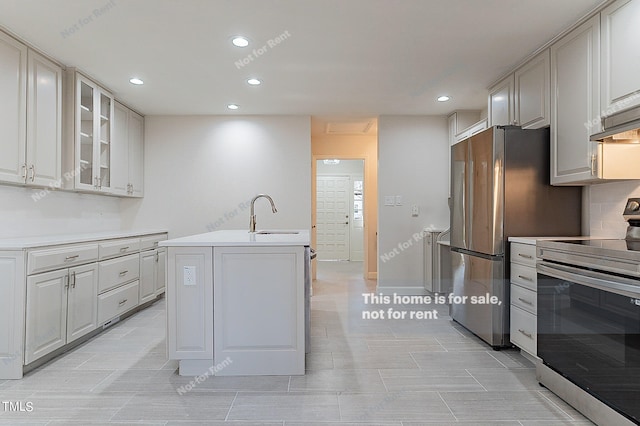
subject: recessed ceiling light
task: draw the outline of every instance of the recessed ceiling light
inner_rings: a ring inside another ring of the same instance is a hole
[[[250,85],[260,85],[262,81],[256,78],[251,78],[247,80],[247,83]]]
[[[236,104],[230,104],[226,106],[228,107],[227,108],[231,110],[236,110],[240,107]]]
[[[143,80],[142,80],[138,78],[132,78],[128,81],[132,84],[137,85],[142,85],[144,84]]]
[[[450,100],[450,98],[449,96],[443,95],[444,96],[439,96],[437,99],[438,102],[445,102],[449,100]]]
[[[238,47],[245,47],[249,45],[249,41],[245,37],[239,36],[237,36],[232,39],[233,46],[234,45]]]

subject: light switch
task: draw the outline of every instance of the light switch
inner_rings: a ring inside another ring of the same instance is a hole
[[[417,205],[413,205],[411,209],[411,213],[413,217],[415,217],[419,216],[419,206]]]
[[[184,286],[196,286],[196,266],[184,266],[183,269],[183,282]]]
[[[395,197],[393,196],[385,196],[384,199],[384,205],[387,206],[394,206],[395,204]]]
[[[402,196],[400,195],[396,195],[395,198],[395,205],[397,206],[401,206],[402,204]]]

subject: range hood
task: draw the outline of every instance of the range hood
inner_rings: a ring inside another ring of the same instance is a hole
[[[631,143],[640,144],[640,107],[636,107],[605,118],[602,121],[604,131],[600,133],[592,135],[590,140],[605,143]]]
[[[590,137],[591,141],[597,142],[597,153],[592,160],[592,173],[597,180],[640,179],[640,133],[640,107],[636,107],[605,118],[602,121],[604,131]]]

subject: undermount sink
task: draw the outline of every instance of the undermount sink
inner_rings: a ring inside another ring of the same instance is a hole
[[[259,231],[255,233],[258,234],[263,235],[274,234],[299,234],[299,232],[297,231]]]

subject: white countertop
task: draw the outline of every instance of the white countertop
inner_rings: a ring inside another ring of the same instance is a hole
[[[99,240],[110,239],[124,238],[164,233],[169,232],[164,229],[150,229],[152,230],[122,231],[109,231],[94,233],[71,234],[39,236],[20,238],[0,239],[0,250],[20,250],[38,247],[42,247],[86,242]]]
[[[608,239],[603,237],[579,236],[573,236],[569,237],[565,236],[554,236],[550,237],[549,236],[545,237],[509,237],[508,240],[510,242],[520,243],[532,245],[536,245],[536,240],[587,240],[604,239]]]
[[[224,230],[173,239],[159,242],[159,246],[180,247],[239,246],[310,246],[309,230],[294,230],[264,230],[274,232],[282,231],[289,232],[298,232],[295,234],[268,234],[250,233],[246,230]]]

